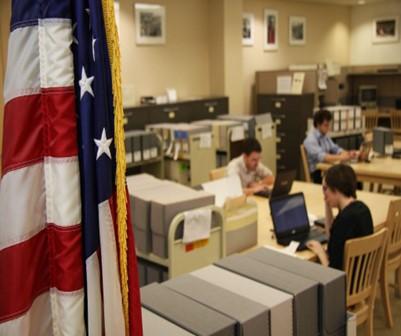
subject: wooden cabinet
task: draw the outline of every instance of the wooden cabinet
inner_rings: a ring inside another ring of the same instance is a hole
[[[297,178],[300,178],[301,169],[300,168],[301,161],[300,156],[300,146],[305,138],[307,129],[308,118],[312,118],[314,105],[314,94],[292,95],[266,95],[262,94],[257,96],[257,104],[258,108],[257,113],[271,113],[276,125],[277,147],[277,171],[280,171],[293,169],[297,171]]]

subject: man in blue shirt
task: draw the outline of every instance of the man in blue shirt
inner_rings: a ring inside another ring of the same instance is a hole
[[[345,161],[357,157],[357,151],[347,151],[336,145],[328,135],[330,129],[332,117],[330,112],[326,110],[320,110],[314,114],[314,128],[309,133],[303,143],[306,151],[311,178],[316,183],[322,183],[321,170],[316,169],[316,165],[321,162],[333,163],[341,161]]]

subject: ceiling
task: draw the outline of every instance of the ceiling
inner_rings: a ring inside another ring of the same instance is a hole
[[[320,3],[330,4],[345,5],[356,5],[358,4],[358,0],[292,0],[295,1],[303,2]],[[372,3],[383,3],[394,2],[394,0],[365,0],[366,5],[367,4]],[[401,0],[399,0],[400,1],[401,3]]]

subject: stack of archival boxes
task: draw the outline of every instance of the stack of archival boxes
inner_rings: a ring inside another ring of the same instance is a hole
[[[346,317],[345,274],[339,271],[277,252],[267,248],[260,248],[243,255],[233,255],[223,259],[210,266],[195,271],[160,284],[151,284],[141,289],[141,297],[144,316],[144,331],[147,335],[257,336],[288,336],[292,335],[305,336],[346,336]]]
[[[328,110],[332,113],[332,132],[336,133],[339,132],[344,133],[357,131],[362,132],[364,125],[363,118],[360,106],[338,106],[331,106],[324,108]]]
[[[135,241],[137,250],[144,254],[152,253],[157,256],[164,259],[168,257],[167,246],[167,241],[170,223],[175,216],[181,212],[214,204],[214,195],[187,187],[170,181],[161,180],[146,174],[140,174],[127,177],[127,183],[130,196],[130,201],[132,216],[132,222],[135,234]],[[144,261],[139,265],[141,278],[140,282],[141,285],[155,281],[161,281],[167,278],[167,270]]]

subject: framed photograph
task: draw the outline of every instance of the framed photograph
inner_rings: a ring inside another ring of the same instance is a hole
[[[264,12],[264,50],[278,50],[278,11],[269,9],[265,9]]]
[[[135,15],[136,37],[136,44],[150,45],[165,44],[166,39],[165,16],[165,7],[160,5],[146,4],[135,4]]]
[[[304,17],[290,16],[289,19],[289,44],[292,45],[305,45],[306,41],[306,18]]]
[[[242,27],[242,44],[245,46],[252,46],[254,43],[254,15],[249,13],[244,13],[242,19],[243,24]]]
[[[377,18],[373,20],[373,43],[388,43],[397,42],[399,39],[399,16],[391,16],[385,17]]]

